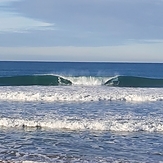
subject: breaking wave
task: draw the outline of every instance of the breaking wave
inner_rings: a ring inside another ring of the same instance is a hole
[[[88,86],[103,85],[108,79],[108,77],[100,77],[86,76],[81,76],[77,77],[67,77],[67,79],[71,81],[73,85],[83,85]]]
[[[16,76],[4,77],[0,77],[0,86],[31,86],[35,85],[46,86],[54,86],[73,85],[92,86],[96,86],[103,85],[117,87],[144,87],[148,88],[163,87],[163,79],[150,78],[133,76],[122,76],[108,77],[104,77],[84,76],[77,76],[79,77],[71,76],[65,77],[58,75],[25,75],[23,76]]]
[[[110,79],[106,82],[105,83],[104,85],[110,86],[121,87],[163,87],[163,79],[149,78],[144,77],[128,76],[116,76]]]

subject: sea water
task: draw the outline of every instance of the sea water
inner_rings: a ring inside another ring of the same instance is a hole
[[[0,161],[5,162],[54,162],[68,163],[69,162],[75,163],[80,162],[90,162],[94,163],[103,162],[154,162],[158,163],[163,161],[163,87],[122,87],[105,85],[106,82],[114,77],[121,76],[140,77],[150,79],[163,79],[163,64],[123,63],[83,63],[39,62],[0,62],[0,157]],[[48,82],[47,76],[53,77],[57,77],[57,84],[51,85],[52,81]],[[64,84],[60,82],[60,78],[70,81],[72,84]],[[10,81],[5,85],[1,81]],[[19,75],[21,82],[16,79]],[[36,82],[30,82],[31,80]]]

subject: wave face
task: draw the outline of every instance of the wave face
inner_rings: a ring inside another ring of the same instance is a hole
[[[70,85],[73,83],[70,80],[66,79],[63,78],[63,77],[51,75],[31,75],[27,76],[27,75],[25,76],[20,76],[4,77],[0,77],[0,85],[3,86],[26,86],[39,85],[46,86],[53,85],[51,86],[64,85]]]
[[[128,76],[118,76],[114,77],[110,79],[106,82],[103,84],[108,86],[123,87],[163,87],[163,79],[146,78],[144,77]]]

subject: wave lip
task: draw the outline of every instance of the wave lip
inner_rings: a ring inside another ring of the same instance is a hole
[[[116,76],[112,78],[105,82],[104,85],[118,87],[152,87],[150,88],[155,87],[153,88],[159,87],[163,87],[163,79],[149,78],[145,77],[129,76]]]
[[[69,80],[59,76],[53,75],[26,75],[22,76],[18,76],[4,77],[0,77],[0,86],[28,86],[37,85],[46,86],[53,85],[51,86],[64,85],[72,85],[72,82]]]

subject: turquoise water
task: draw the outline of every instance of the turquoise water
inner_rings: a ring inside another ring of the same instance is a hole
[[[138,85],[134,88],[132,85],[119,87],[112,85],[111,86],[105,85],[106,82],[118,76],[139,77],[152,80],[163,79],[163,64],[105,63],[65,63],[23,62],[0,62],[0,106],[1,110],[0,115],[0,160],[4,161],[19,162],[92,162],[159,162],[163,161],[163,92],[163,87],[148,86],[142,86]],[[57,84],[52,85],[54,79]],[[65,84],[68,80],[72,84]],[[64,85],[61,81],[62,77],[64,80]],[[145,81],[147,85],[150,81]]]

